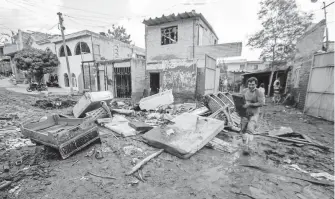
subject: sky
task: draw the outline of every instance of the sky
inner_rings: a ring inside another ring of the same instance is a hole
[[[57,12],[61,12],[64,18],[65,34],[69,34],[81,30],[90,30],[96,32],[105,32],[111,28],[112,24],[121,25],[125,27],[135,45],[144,48],[145,44],[144,39],[145,27],[142,21],[145,19],[157,17],[174,13],[188,12],[192,10],[202,13],[207,20],[213,27],[219,38],[219,43],[242,42],[243,46],[241,59],[256,60],[259,58],[260,50],[246,47],[248,37],[261,28],[260,22],[257,17],[257,13],[260,8],[259,4],[260,0],[163,0],[61,0],[0,0],[0,33],[8,33],[12,30],[17,31],[18,29],[44,32],[52,34],[60,34],[57,24],[58,20]],[[296,0],[300,10],[314,13],[315,17],[313,22],[317,23],[324,18],[324,13],[322,9],[322,1],[318,0],[315,4],[309,0]],[[335,29],[335,20],[334,15],[335,3],[327,7],[327,16],[330,39],[334,41]],[[326,4],[333,2],[333,0],[325,0]]]

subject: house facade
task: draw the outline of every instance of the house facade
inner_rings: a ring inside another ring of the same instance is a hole
[[[71,74],[69,77],[68,73],[67,66],[63,44],[63,39],[59,36],[38,41],[32,44],[33,47],[44,50],[50,50],[57,55],[60,62],[60,64],[56,72],[58,78],[58,82],[61,87],[69,87],[71,81],[75,90],[83,91],[84,89],[83,69],[84,70],[82,62],[89,63],[93,66],[95,62],[106,59],[110,60],[122,58],[145,58],[145,53],[144,49],[113,39],[107,37],[87,30],[85,30],[66,35],[65,36],[66,46]],[[94,84],[96,91],[98,84]]]
[[[242,43],[222,44],[218,44],[218,38],[213,28],[204,17],[201,13],[197,13],[193,10],[192,12],[187,12],[176,15],[170,15],[152,19],[144,20],[145,28],[146,60],[146,87],[153,94],[163,90],[172,89],[175,97],[186,98],[193,98],[198,94],[204,94],[218,91],[220,70],[217,66],[216,61],[217,57],[236,56],[240,56]]]

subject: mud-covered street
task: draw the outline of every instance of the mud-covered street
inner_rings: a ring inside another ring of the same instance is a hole
[[[264,108],[264,114],[258,133],[265,133],[282,126],[292,128],[294,132],[304,134],[322,145],[330,148],[329,150],[311,145],[302,145],[281,141],[260,135],[256,135],[250,146],[251,150],[249,155],[243,154],[241,148],[231,153],[227,152],[221,152],[205,147],[198,152],[189,159],[181,159],[164,152],[158,157],[150,161],[134,175],[126,176],[126,172],[133,167],[135,160],[144,158],[157,150],[143,142],[140,135],[128,138],[117,137],[105,130],[100,131],[101,141],[90,146],[64,160],[60,156],[56,151],[41,145],[37,146],[32,143],[20,143],[17,139],[23,138],[19,129],[19,123],[29,119],[39,120],[43,116],[53,113],[68,113],[73,107],[53,109],[42,109],[33,105],[38,100],[58,99],[76,101],[80,96],[69,97],[30,95],[15,93],[1,88],[0,92],[1,110],[1,117],[12,119],[1,120],[0,143],[0,161],[1,168],[0,181],[12,181],[10,185],[0,191],[1,198],[18,198],[22,199],[35,198],[51,198],[55,199],[76,198],[123,198],[127,199],[154,198],[256,198],[301,199],[334,198],[333,191],[333,179],[311,177],[312,173],[327,173],[334,176],[334,159],[333,146],[334,140],[332,123],[304,115],[295,109],[278,105],[274,106],[268,103]],[[218,138],[237,145],[241,142],[241,137],[237,132],[220,132]],[[96,149],[101,149],[104,158],[98,159],[92,154]],[[7,170],[1,169],[8,164]],[[18,163],[19,158],[23,161]]]

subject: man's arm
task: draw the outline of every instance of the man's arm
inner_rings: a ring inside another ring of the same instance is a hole
[[[263,93],[258,90],[256,90],[256,94],[257,96],[258,102],[254,103],[250,103],[250,106],[255,107],[261,107],[265,104],[263,104],[264,100],[264,96],[265,97]]]

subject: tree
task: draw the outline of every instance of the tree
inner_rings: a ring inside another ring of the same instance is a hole
[[[262,29],[250,37],[247,44],[250,47],[263,49],[260,56],[263,61],[271,61],[271,70],[270,81],[268,91],[268,95],[270,95],[275,63],[291,60],[294,57],[295,53],[296,40],[302,35],[311,24],[313,18],[313,14],[309,14],[298,10],[295,0],[262,0],[260,3],[261,8],[258,14],[258,19],[262,21]]]
[[[115,25],[112,25],[112,30],[108,29],[108,33],[100,32],[101,35],[114,39],[121,41],[125,43],[129,44],[133,41],[131,40],[130,39],[130,34],[128,34],[127,35],[126,30],[123,26],[119,26],[115,27]]]
[[[50,51],[45,51],[33,48],[28,48],[20,51],[15,54],[14,60],[16,63],[17,68],[21,70],[25,70],[34,77],[38,83],[41,83],[44,74],[51,73],[53,72],[56,67],[58,67],[59,63],[57,56]],[[71,75],[68,76],[71,77]]]

